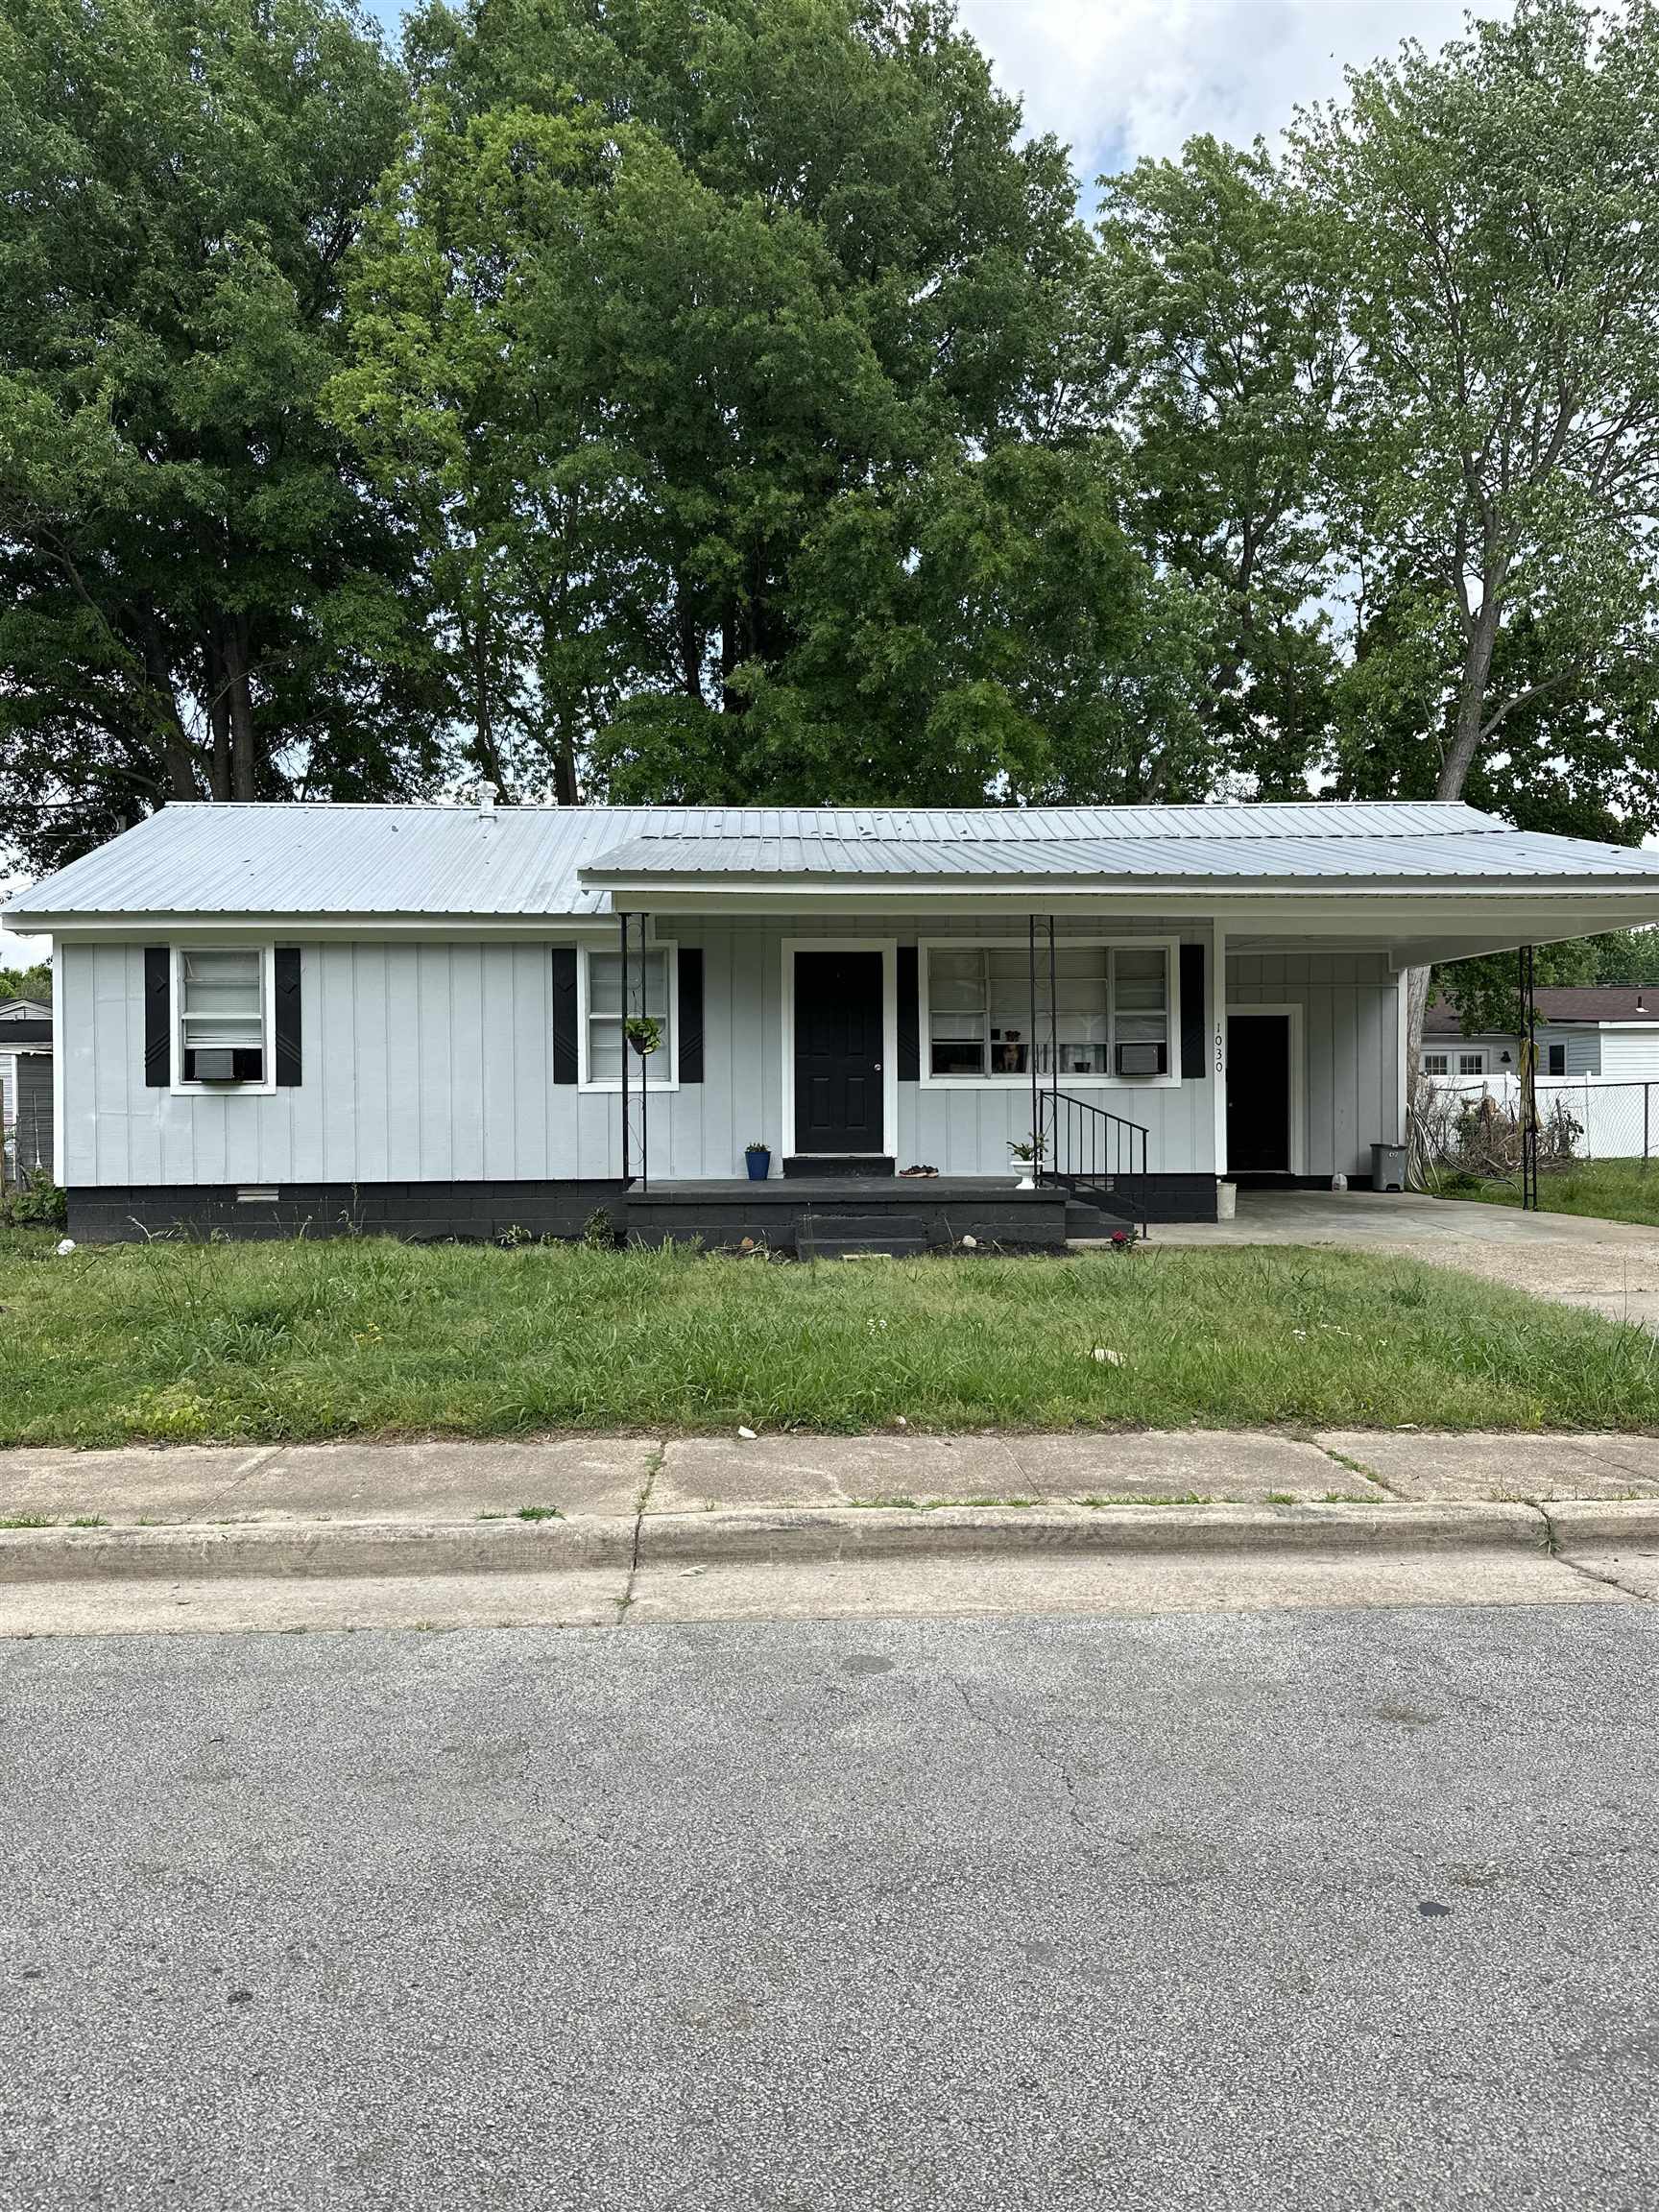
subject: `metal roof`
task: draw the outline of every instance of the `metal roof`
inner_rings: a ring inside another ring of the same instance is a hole
[[[733,877],[857,881],[902,878],[946,882],[1045,880],[1236,882],[1573,882],[1645,881],[1659,890],[1659,853],[1519,831],[1462,804],[1308,802],[1286,805],[971,809],[638,807],[548,808],[285,803],[172,805],[15,898],[7,919],[33,928],[60,920],[137,914],[532,919],[609,914],[612,882]]]

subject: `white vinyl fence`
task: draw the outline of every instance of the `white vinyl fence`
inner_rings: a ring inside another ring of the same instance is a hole
[[[1591,1076],[1536,1078],[1537,1109],[1545,1154],[1593,1160],[1659,1158],[1659,1082],[1626,1081]],[[1481,1100],[1490,1100],[1507,1121],[1519,1118],[1520,1081],[1515,1074],[1495,1073],[1480,1077],[1425,1079],[1424,1088],[1445,1111],[1445,1123],[1455,1123],[1465,1111],[1479,1112]]]

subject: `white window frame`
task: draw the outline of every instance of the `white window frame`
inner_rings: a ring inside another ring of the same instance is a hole
[[[175,942],[169,948],[170,1094],[183,1096],[275,1095],[276,1090],[275,1061],[275,942],[239,943],[205,941]],[[183,1078],[184,1027],[183,962],[186,953],[216,952],[247,952],[252,950],[259,952],[261,978],[262,1079],[255,1081],[204,1082]]]
[[[1107,1050],[1109,1062],[1116,1059],[1117,1006],[1113,983],[1113,956],[1118,951],[1162,950],[1166,957],[1168,1069],[1165,1075],[1122,1076],[1116,1073],[1060,1073],[1060,1087],[1065,1091],[1108,1090],[1137,1093],[1181,1086],[1180,936],[1056,937],[1056,949],[1105,950],[1108,955],[1107,989]],[[1029,1091],[1032,1079],[1029,1069],[1022,1072],[936,1074],[931,1073],[930,973],[932,952],[981,950],[1029,951],[1029,938],[974,936],[921,938],[918,947],[918,1013],[920,1086],[929,1090]],[[1040,935],[1038,947],[1039,988],[1046,981],[1046,931]],[[1054,1077],[1045,1071],[1036,1077],[1040,1089],[1051,1088]]]
[[[636,1055],[632,1070],[645,1070],[651,1092],[674,1092],[680,1088],[678,1066],[680,1051],[680,1029],[678,941],[651,937],[642,948],[646,958],[661,954],[666,958],[668,1026],[665,1047],[642,1061]],[[578,948],[578,1089],[581,1093],[616,1095],[622,1091],[621,1078],[594,1077],[590,1071],[589,961],[595,955],[619,959],[620,946],[583,942]],[[664,1062],[668,1070],[661,1075],[654,1070]],[[629,1091],[636,1090],[635,1074],[630,1072]],[[633,1050],[624,1039],[624,1050]]]
[[[1449,1079],[1451,1074],[1450,1064],[1450,1051],[1442,1049],[1423,1051],[1420,1063],[1420,1073],[1433,1079]],[[1442,1064],[1438,1068],[1431,1065],[1434,1060]]]
[[[1468,1048],[1460,1046],[1455,1049],[1458,1064],[1456,1072],[1458,1079],[1463,1080],[1484,1077],[1488,1071],[1488,1054],[1484,1047]],[[1471,1061],[1479,1063],[1472,1067],[1465,1064]]]

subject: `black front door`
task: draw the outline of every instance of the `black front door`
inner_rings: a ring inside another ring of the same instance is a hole
[[[1228,1019],[1226,1088],[1228,1171],[1289,1171],[1290,1066],[1289,1019],[1286,1015],[1230,1015]]]
[[[882,1067],[883,1005],[883,961],[879,951],[797,951],[794,975],[795,1083],[795,1141],[798,1153],[880,1154],[883,1149]]]

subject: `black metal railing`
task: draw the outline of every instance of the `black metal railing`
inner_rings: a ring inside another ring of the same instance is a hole
[[[1049,1089],[1039,1093],[1037,1101],[1041,1157],[1039,1179],[1060,1184],[1078,1198],[1132,1224],[1142,1236],[1145,1236],[1148,1160],[1148,1129],[1070,1094]]]

